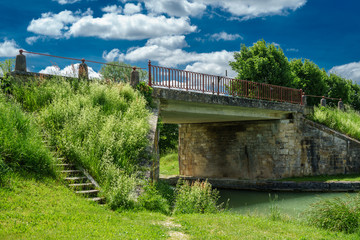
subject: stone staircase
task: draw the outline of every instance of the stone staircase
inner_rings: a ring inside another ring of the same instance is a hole
[[[78,195],[86,198],[87,200],[99,203],[100,204],[105,204],[105,199],[99,196],[100,188],[96,181],[87,173],[87,171],[76,165],[71,163],[66,163],[64,158],[57,158],[59,162],[55,165],[58,168],[62,178],[64,179],[67,186],[71,189]]]

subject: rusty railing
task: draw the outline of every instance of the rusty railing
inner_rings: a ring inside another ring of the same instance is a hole
[[[268,84],[230,78],[187,71],[157,66],[152,65],[150,60],[148,64],[149,78],[148,86],[161,87],[180,90],[200,92],[210,94],[233,96],[248,98],[252,98],[272,101],[287,102],[297,104],[302,104],[302,90]]]

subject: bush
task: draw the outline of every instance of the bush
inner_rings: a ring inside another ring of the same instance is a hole
[[[337,198],[322,200],[312,205],[310,209],[307,213],[309,222],[310,224],[321,228],[328,229],[334,231],[343,231],[347,233],[351,233],[356,231],[359,226],[360,214],[360,210],[359,206],[360,202],[360,195],[353,197],[347,195],[346,199]]]
[[[139,204],[141,207],[151,211],[156,211],[161,212],[165,214],[167,214],[170,212],[170,208],[169,203],[161,194],[158,190],[157,188],[157,184],[149,182],[144,187],[144,192],[142,193],[138,199]]]
[[[7,169],[22,170],[43,174],[54,174],[53,167],[54,159],[50,151],[47,149],[42,141],[41,131],[31,116],[23,112],[19,106],[7,102],[5,96],[0,92],[0,167],[0,171],[3,172]]]
[[[174,212],[174,214],[202,213],[216,213],[222,208],[222,204],[216,205],[219,198],[219,193],[217,190],[213,190],[211,184],[206,181],[204,182],[196,181],[190,184],[189,182],[179,179],[176,189]]]

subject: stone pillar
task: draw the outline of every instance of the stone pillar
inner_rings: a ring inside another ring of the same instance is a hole
[[[341,99],[341,97],[338,103],[338,109],[340,110],[344,110],[344,105]]]
[[[27,72],[26,71],[26,59],[25,55],[21,54],[23,53],[23,50],[19,50],[19,54],[16,56],[15,71]]]
[[[326,100],[324,96],[323,96],[321,100],[320,101],[320,105],[324,107],[326,107]]]
[[[136,67],[133,67],[133,71],[131,73],[130,85],[134,88],[138,85],[140,80],[139,77],[139,73],[136,69]]]
[[[302,102],[303,106],[306,106],[307,104],[307,99],[304,91],[302,97]]]
[[[87,80],[89,79],[88,76],[88,67],[86,63],[85,64],[85,59],[82,59],[82,63],[79,66],[78,75],[79,79],[83,79]]]

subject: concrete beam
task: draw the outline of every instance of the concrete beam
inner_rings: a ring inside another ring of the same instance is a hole
[[[190,92],[158,88],[154,88],[153,97],[154,97],[160,100],[160,110],[163,122],[166,123],[195,123],[218,122],[248,121],[251,120],[264,120],[285,119],[289,117],[289,114],[299,112],[303,113],[304,109],[301,105],[295,104],[275,102],[254,99],[236,98],[238,97],[205,94],[196,92]]]

